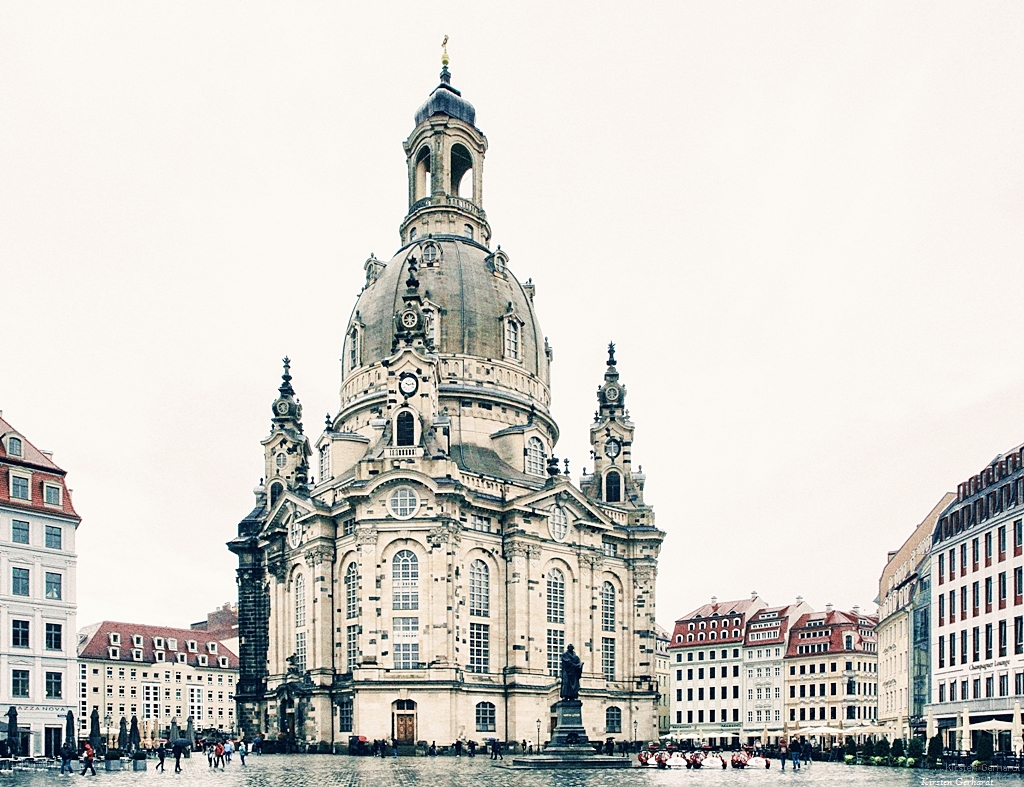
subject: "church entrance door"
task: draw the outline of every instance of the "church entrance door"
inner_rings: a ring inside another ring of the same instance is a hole
[[[404,744],[411,745],[415,743],[415,718],[414,714],[408,714],[400,713],[396,715],[396,738],[400,744]]]

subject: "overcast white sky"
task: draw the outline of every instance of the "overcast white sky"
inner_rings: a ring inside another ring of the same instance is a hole
[[[1024,439],[1021,325],[1024,314],[1024,4],[1005,2],[507,4],[504,11],[476,3],[0,2],[0,405],[6,418],[67,470],[79,514],[79,625],[106,618],[184,626],[235,595],[233,558],[224,546],[252,504],[283,354],[289,354],[311,439],[337,408],[343,333],[370,252],[390,259],[407,205],[403,143],[415,111],[437,82],[441,37],[448,33],[454,83],[474,105],[490,146],[484,173],[487,216],[519,279],[534,279],[542,324],[554,348],[554,408],[575,479],[588,457],[588,431],[608,340],[615,339],[637,437],[633,454],[648,476],[647,497],[667,535],[658,584],[658,619],[665,625],[711,597],[740,598],[755,589],[775,605],[802,595],[813,605],[871,605],[885,560],[948,489]]]

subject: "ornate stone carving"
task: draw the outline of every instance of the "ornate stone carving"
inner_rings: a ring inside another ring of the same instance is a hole
[[[276,562],[269,563],[267,567],[268,572],[273,576],[277,583],[281,584],[285,582],[288,572],[287,564],[283,561],[274,561]]]
[[[650,583],[653,581],[656,575],[656,569],[654,565],[648,564],[638,564],[633,567],[633,574],[634,584],[638,586]]]
[[[530,560],[534,561],[538,561],[540,559],[542,551],[540,546],[536,545],[531,545],[527,547],[527,554]]]
[[[528,548],[525,544],[509,543],[504,546],[504,556],[507,561],[512,561],[517,558],[524,558],[527,556]]]
[[[589,552],[580,555],[580,562],[593,570],[600,570],[604,562],[603,554]]]
[[[377,529],[374,527],[368,527],[364,528],[361,528],[356,531],[356,543],[359,545],[372,545],[377,543],[378,535]]]
[[[333,547],[327,546],[318,546],[310,549],[304,554],[306,564],[311,568],[318,564],[333,562],[335,557],[335,551]]]
[[[429,544],[433,547],[439,547],[443,544],[449,543],[456,546],[461,540],[461,528],[453,522],[443,522],[429,531],[427,539]]]

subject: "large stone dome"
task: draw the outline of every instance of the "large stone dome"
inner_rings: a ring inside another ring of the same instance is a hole
[[[425,310],[436,310],[435,325],[431,334],[436,352],[442,356],[469,356],[517,368],[541,382],[545,390],[543,401],[546,407],[549,382],[549,363],[544,336],[534,310],[531,284],[522,285],[507,267],[507,256],[499,249],[493,252],[476,242],[455,236],[428,237],[405,246],[386,264],[371,261],[368,265],[368,282],[357,300],[347,331],[346,359],[351,358],[353,335],[359,336],[358,363],[346,367],[346,377],[362,368],[378,363],[393,354],[394,317],[403,307],[403,295],[411,257],[417,258],[419,287]],[[510,358],[506,325],[511,319],[519,324],[517,358]]]

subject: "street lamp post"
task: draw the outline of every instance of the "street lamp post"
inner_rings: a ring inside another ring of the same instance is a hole
[[[635,718],[633,721],[633,738],[634,750],[636,749],[637,737],[638,722]]]
[[[110,749],[110,727],[112,722],[112,718],[110,714],[107,714],[104,719],[105,724],[105,728],[106,738],[105,748]]]
[[[540,735],[541,719],[538,718],[536,721],[537,732],[536,743],[537,753],[541,752],[540,751]]]

